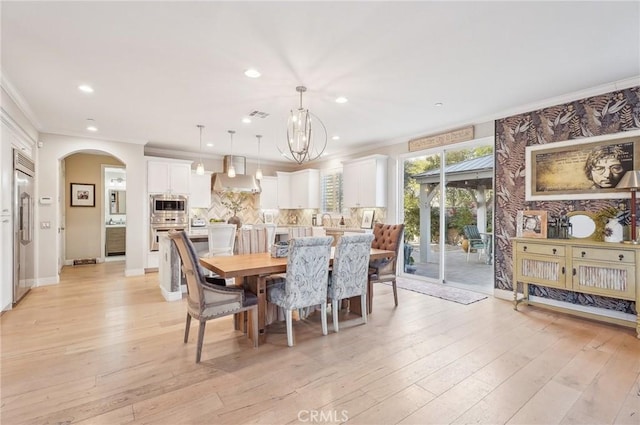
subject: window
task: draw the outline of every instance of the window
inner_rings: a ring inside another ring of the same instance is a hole
[[[342,212],[343,198],[342,175],[342,169],[340,168],[323,170],[321,178],[321,192],[322,212],[341,214]]]

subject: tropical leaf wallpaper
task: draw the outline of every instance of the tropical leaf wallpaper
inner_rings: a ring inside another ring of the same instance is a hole
[[[525,201],[525,147],[530,146],[572,140],[579,144],[579,139],[640,129],[640,86],[612,92],[497,120],[495,124],[496,146],[495,150],[496,196],[495,222],[503,224],[495,229],[495,287],[499,289],[512,290],[513,263],[510,238],[516,235],[516,215],[519,210],[546,210],[550,215],[555,216],[578,210],[594,212],[609,206],[616,206],[621,203],[630,203],[625,199],[555,201]],[[635,302],[572,292],[551,288],[529,285],[530,294],[556,300],[636,314]]]

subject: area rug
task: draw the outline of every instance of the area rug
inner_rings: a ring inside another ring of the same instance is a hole
[[[399,277],[397,280],[397,287],[419,293],[466,305],[488,298],[486,295],[470,291],[463,290],[442,284],[443,285],[403,278]],[[392,283],[383,282],[388,285]]]

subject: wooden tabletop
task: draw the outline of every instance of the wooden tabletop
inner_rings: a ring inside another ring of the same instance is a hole
[[[207,269],[225,278],[251,276],[273,274],[286,272],[287,258],[275,258],[271,257],[270,253],[257,253],[255,254],[250,254],[226,256],[204,257],[200,259],[200,264]],[[395,252],[386,250],[375,249],[371,248],[371,259],[391,258],[395,257]],[[331,258],[333,258],[334,252],[334,248],[332,248]]]

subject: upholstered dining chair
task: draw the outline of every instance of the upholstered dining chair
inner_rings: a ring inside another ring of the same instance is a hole
[[[386,282],[391,282],[393,290],[395,306],[398,305],[396,278],[396,265],[398,261],[398,254],[401,243],[404,230],[404,224],[389,224],[375,223],[373,231],[374,239],[371,245],[372,248],[386,250],[395,251],[395,257],[371,261],[369,266],[368,313],[370,313],[372,308],[373,288],[373,283]]]
[[[327,335],[327,326],[326,309],[329,263],[333,237],[299,237],[290,240],[285,281],[267,288],[267,300],[285,310],[285,315],[287,334],[287,345],[293,347],[292,310],[321,305],[322,334]]]
[[[357,234],[350,235],[343,235],[336,245],[332,269],[329,281],[328,296],[331,300],[334,331],[339,333],[338,314],[340,301],[351,297],[360,296],[361,300],[361,311],[363,322],[367,324],[367,299],[368,273],[371,245],[374,238],[373,234]]]
[[[185,232],[180,232],[170,232],[169,236],[175,245],[182,263],[182,270],[187,280],[187,311],[184,342],[188,342],[189,331],[192,317],[199,321],[199,327],[196,356],[196,363],[200,363],[206,322],[209,320],[229,315],[248,312],[251,318],[252,326],[252,336],[254,347],[258,346],[258,325],[257,296],[243,289],[209,284],[206,280],[201,268],[198,263],[198,258],[195,248]]]
[[[463,232],[469,244],[468,246],[466,260],[468,263],[470,254],[472,249],[476,249],[478,253],[478,259],[480,260],[481,256],[485,251],[487,247],[487,243],[483,240],[478,228],[477,225],[465,225],[463,228]]]
[[[265,223],[263,224],[256,224],[255,223],[254,228],[259,229],[265,229],[266,231],[266,239],[267,251],[271,250],[271,246],[275,243],[276,229],[276,225],[274,224],[269,223]]]
[[[221,223],[219,224],[213,224],[208,226],[208,234],[209,256],[226,255],[233,255],[235,243],[236,243],[236,232],[237,228],[236,224],[231,224]]]

